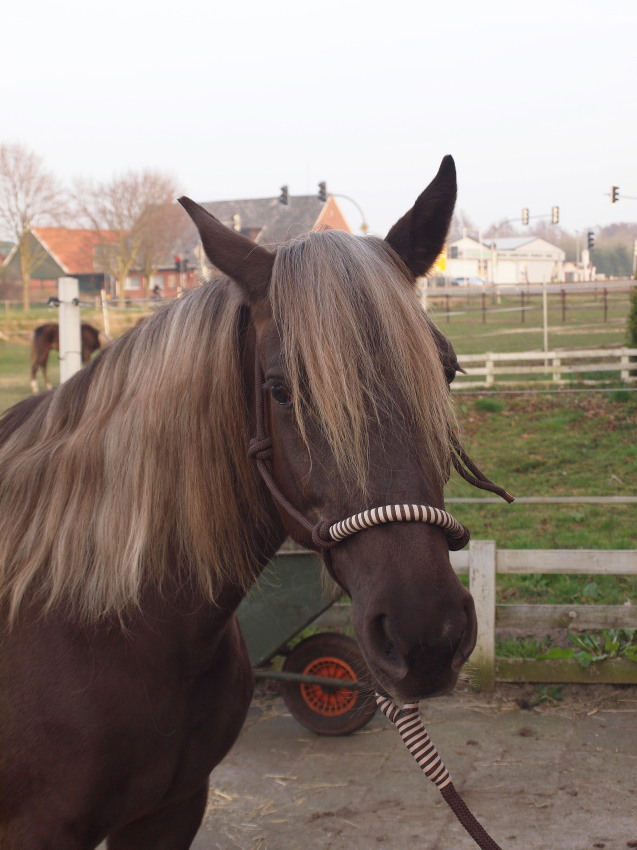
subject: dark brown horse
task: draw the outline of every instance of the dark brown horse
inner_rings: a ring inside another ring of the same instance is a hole
[[[230,749],[241,728],[252,695],[252,672],[234,613],[251,583],[288,534],[307,547],[324,550],[331,577],[351,595],[357,637],[377,685],[402,702],[451,690],[476,640],[474,604],[450,567],[447,533],[433,522],[390,522],[358,533],[330,548],[323,526],[369,507],[407,503],[442,507],[455,433],[447,383],[457,367],[453,351],[422,311],[416,292],[416,276],[426,274],[443,246],[456,196],[455,167],[448,156],[431,184],[384,240],[331,231],[313,233],[273,253],[225,227],[190,199],[181,202],[197,225],[209,261],[231,278],[209,283],[155,313],[53,392],[33,397],[12,408],[0,423],[0,601],[3,625],[0,658],[0,845],[3,850],[88,850],[107,838],[110,850],[180,850],[190,847],[205,810],[209,774]]]
[[[31,361],[30,365],[31,385],[33,393],[38,393],[37,371],[41,368],[46,389],[50,389],[51,385],[48,380],[47,367],[49,354],[51,350],[59,351],[59,325],[55,323],[48,323],[35,328],[32,335],[31,344]],[[89,324],[81,323],[81,355],[83,363],[87,363],[92,354],[106,344],[106,338],[101,332]]]

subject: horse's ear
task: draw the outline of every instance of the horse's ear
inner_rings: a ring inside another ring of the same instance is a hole
[[[385,240],[398,254],[416,277],[425,275],[429,270],[443,249],[453,213],[457,193],[456,172],[453,158],[449,155],[444,157],[436,176],[416,201],[414,205],[391,229]]]
[[[266,298],[274,260],[274,254],[224,225],[203,207],[186,197],[182,197],[177,200],[190,216],[199,232],[206,255],[212,264],[239,284],[252,305]]]

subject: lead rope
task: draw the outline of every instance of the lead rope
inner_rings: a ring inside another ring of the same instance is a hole
[[[314,525],[294,507],[279,489],[271,474],[272,442],[265,431],[264,409],[262,385],[263,379],[257,346],[255,341],[255,404],[256,436],[250,440],[248,455],[255,460],[259,472],[272,497],[289,515],[311,534],[314,545],[324,553],[325,566],[335,580],[328,550],[347,537],[360,531],[388,522],[423,522],[441,527],[445,532],[449,549],[456,550],[463,548],[469,540],[470,531],[446,511],[426,505],[389,505],[364,511],[337,522],[322,521]],[[396,726],[406,746],[423,771],[437,786],[459,821],[482,850],[501,850],[477,821],[457,792],[420,719],[418,704],[407,704],[401,708],[394,704],[389,698],[376,694],[376,701],[382,711]],[[462,477],[476,487],[496,493],[509,503],[514,499],[502,488],[492,482],[477,468],[457,441],[452,439],[452,464]]]
[[[407,703],[401,709],[389,698],[376,693],[376,702],[382,712],[396,727],[407,749],[426,776],[435,784],[460,823],[478,846],[484,850],[502,850],[499,846],[484,829],[468,808],[458,793],[442,760],[431,740],[421,720],[418,703]]]

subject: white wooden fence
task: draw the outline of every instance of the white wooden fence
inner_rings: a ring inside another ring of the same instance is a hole
[[[496,681],[562,682],[637,683],[637,663],[624,659],[596,663],[584,670],[574,661],[496,659],[496,628],[513,628],[522,632],[535,633],[558,628],[575,631],[616,628],[637,629],[637,606],[616,605],[534,604],[496,604],[496,577],[500,574],[514,574],[637,575],[637,550],[549,550],[497,549],[494,540],[473,540],[467,549],[450,553],[452,566],[457,573],[469,576],[469,587],[475,602],[478,625],[478,638],[468,666],[473,686],[482,690],[491,690]],[[322,628],[345,627],[349,622],[350,605],[336,605],[326,612],[314,623]]]
[[[514,628],[531,632],[544,629],[567,628],[574,630],[614,628],[637,629],[637,606],[619,606],[511,604],[496,605],[496,575],[501,574],[516,574],[637,575],[637,550],[551,550],[497,549],[494,541],[471,541],[468,549],[451,553],[452,566],[460,574],[468,574],[470,590],[474,598],[479,628],[478,640],[471,660],[476,686],[489,690],[497,680],[554,682],[557,670],[552,670],[549,661],[521,664],[496,662],[495,645],[496,628]],[[624,665],[619,664],[611,675],[610,681],[626,681],[623,672]],[[637,664],[627,661],[629,681],[637,682]],[[562,681],[567,667],[563,663],[556,666]],[[574,681],[573,670],[568,672],[569,680]],[[575,679],[590,680],[588,674]]]
[[[637,358],[637,348],[618,347],[610,349],[566,349],[560,350],[474,354],[459,356],[460,365],[466,370],[466,377],[459,373],[451,388],[458,389],[473,387],[492,387],[496,381],[501,384],[521,383],[533,376],[560,384],[568,380],[568,376],[575,376],[591,372],[617,372],[623,382],[637,381],[637,362],[631,362],[631,358]]]

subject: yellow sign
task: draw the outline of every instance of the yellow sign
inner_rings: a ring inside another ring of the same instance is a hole
[[[438,272],[443,272],[446,270],[447,252],[446,246],[436,260],[432,270]]]

